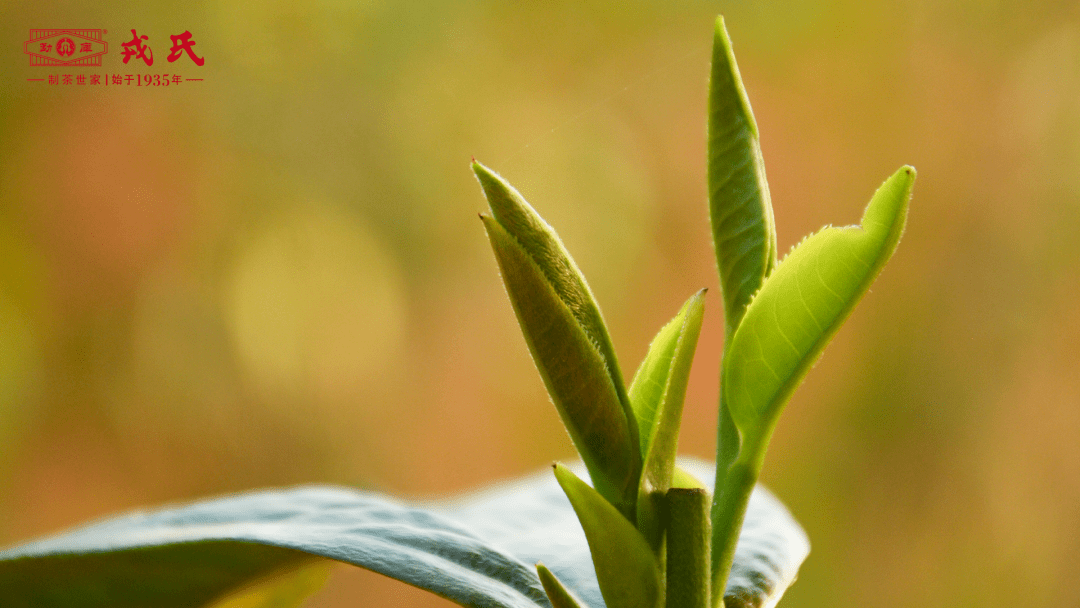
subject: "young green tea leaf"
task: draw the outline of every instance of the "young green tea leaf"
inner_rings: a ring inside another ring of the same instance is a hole
[[[660,566],[644,536],[620,513],[594,490],[563,465],[555,465],[555,476],[568,498],[581,524],[588,542],[598,582],[607,608],[660,608],[663,596],[663,580]]]
[[[534,262],[600,352],[607,366],[607,372],[622,397],[624,391],[622,377],[606,326],[587,282],[554,230],[511,185],[484,165],[474,161],[472,166],[485,194],[495,220],[515,239]]]
[[[685,303],[683,309],[670,321],[662,327],[650,344],[647,352],[633,378],[628,392],[630,401],[638,424],[640,449],[643,457],[647,456],[656,428],[657,414],[661,407],[671,370],[672,361],[685,323]]]
[[[128,514],[0,552],[0,606],[46,608],[202,606],[273,574],[328,558],[367,568],[448,598],[464,606],[507,608],[548,608],[548,599],[532,565],[542,561],[587,608],[604,607],[586,537],[571,505],[549,469],[528,477],[486,489],[449,502],[410,505],[383,495],[342,488],[316,487],[249,493],[143,513]],[[792,581],[808,549],[804,533],[783,506],[763,487],[752,494],[726,595],[754,599],[752,605],[772,605]],[[712,479],[713,468],[702,460],[679,459],[679,467],[698,479]]]
[[[660,522],[659,502],[672,483],[682,411],[692,362],[703,318],[705,289],[689,298],[674,319],[664,326],[654,339],[634,378],[629,391],[630,399],[637,417],[644,463],[638,495],[637,526],[649,541],[655,552],[659,550],[662,533]]]
[[[551,603],[554,608],[584,608],[584,605],[558,579],[543,563],[537,563],[536,567],[539,578]]]
[[[671,444],[670,438],[657,438],[660,431],[678,430],[682,405],[692,359],[703,318],[703,301],[706,290],[702,289],[687,301],[676,316],[661,329],[653,340],[631,383],[629,394],[640,432],[642,456],[647,458],[656,440]],[[672,466],[674,461],[672,457],[667,463]],[[672,404],[678,407],[665,407]]]
[[[734,56],[723,18],[716,20],[709,94],[708,145],[708,178],[710,217],[725,307],[726,336],[729,341],[744,313],[746,307],[776,263],[776,239],[772,208],[758,137],[758,131]]]
[[[722,371],[720,436],[713,508],[712,579],[714,587],[725,583],[736,551],[731,531],[744,528],[743,513],[758,476],[772,432],[782,408],[833,335],[892,254],[903,232],[915,171],[906,166],[889,178],[876,192],[863,215],[862,226],[828,227],[804,240],[775,269],[752,300],[725,353]]]
[[[579,270],[553,231],[510,185],[478,162],[473,165],[494,215],[481,216],[497,259],[506,288],[533,359],[575,445],[584,460],[598,492],[628,517],[634,516],[641,465],[637,426],[608,335],[598,308]]]
[[[731,343],[748,305],[776,264],[776,236],[770,197],[759,141],[759,133],[739,71],[723,18],[718,16],[715,27],[709,94],[708,141],[708,177],[711,226],[723,295],[725,318],[725,336],[724,361],[728,360]],[[713,511],[714,534],[730,536],[725,540],[714,538],[714,587],[723,585],[724,571],[735,549],[731,531],[738,529],[738,520],[720,522],[722,502],[730,492],[728,476],[742,449],[741,439],[722,390],[718,410],[717,447],[715,488],[717,493]],[[744,500],[754,482],[750,479],[749,486],[737,490]],[[735,506],[739,518],[743,505],[740,500]],[[721,386],[728,384],[722,367]]]
[[[813,363],[894,251],[904,228],[915,172],[912,167],[904,167],[891,176],[875,193],[863,216],[861,226],[828,227],[804,240],[781,262],[751,303],[732,340],[724,362],[725,382],[723,394],[745,443],[752,444],[762,453],[781,409]]]

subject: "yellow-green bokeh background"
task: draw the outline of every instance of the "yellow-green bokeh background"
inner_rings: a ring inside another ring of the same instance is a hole
[[[824,223],[854,223],[875,187],[903,163],[920,171],[906,234],[894,258],[789,405],[777,430],[763,476],[808,530],[814,550],[782,605],[793,607],[1080,606],[1080,5],[1074,2],[930,1],[588,3],[288,1],[92,6],[87,3],[8,3],[0,7],[0,449],[0,544],[9,544],[123,509],[263,486],[329,481],[424,497],[462,491],[573,456],[519,334],[476,212],[486,207],[468,166],[471,155],[508,177],[562,234],[601,302],[627,377],[654,333],[700,286],[712,287],[680,440],[684,453],[712,456],[722,321],[705,206],[705,97],[712,19],[724,12],[760,129],[782,252]],[[21,47],[32,27],[108,28],[110,49],[102,68],[30,68]],[[448,603],[357,569],[341,568],[309,606],[444,606]],[[166,88],[50,86],[25,80],[46,73],[177,73],[204,80]],[[132,27],[151,38],[154,69],[122,65],[119,53]],[[190,30],[206,66],[166,62],[168,35]]]

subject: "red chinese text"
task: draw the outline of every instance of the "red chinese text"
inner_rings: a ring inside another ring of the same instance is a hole
[[[183,52],[186,52],[190,59],[198,66],[204,65],[204,59],[196,56],[192,48],[195,43],[192,39],[192,34],[188,31],[184,31],[181,35],[170,36],[173,45],[167,58],[168,62],[173,62],[180,58]]]
[[[133,40],[126,43],[122,43],[123,51],[123,63],[127,64],[132,57],[135,57],[143,60],[147,66],[153,66],[153,55],[152,51],[148,45],[144,45],[142,42],[148,40],[148,36],[139,36],[132,28]]]

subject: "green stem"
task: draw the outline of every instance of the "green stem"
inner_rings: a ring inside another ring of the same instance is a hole
[[[671,488],[667,493],[667,560],[666,569],[667,577],[666,608],[710,608],[710,543],[709,494],[704,488]]]
[[[720,606],[732,565],[734,555],[749,499],[758,478],[760,470],[760,459],[745,460],[741,458],[731,465],[724,476],[722,488],[719,488],[713,503],[712,520],[712,587],[714,591],[713,606]],[[753,454],[752,449],[743,452]]]

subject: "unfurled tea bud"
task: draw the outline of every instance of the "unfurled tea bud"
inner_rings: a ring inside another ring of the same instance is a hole
[[[598,307],[586,282],[554,231],[506,181],[479,163],[472,164],[491,208],[492,216],[481,215],[498,262],[502,277],[533,359],[598,492],[633,522],[642,461],[637,426],[609,337]]]

